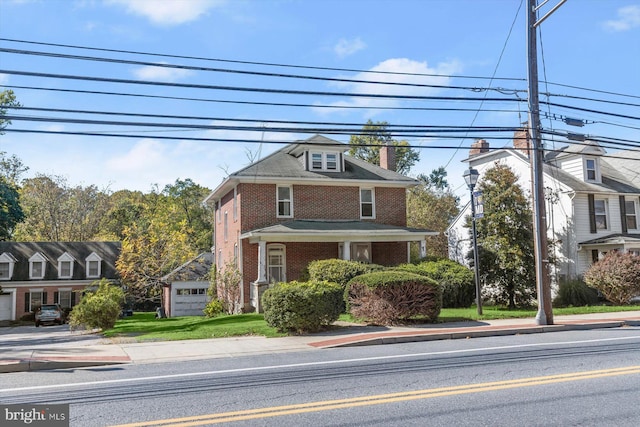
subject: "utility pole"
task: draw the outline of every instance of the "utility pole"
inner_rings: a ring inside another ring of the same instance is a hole
[[[527,0],[528,64],[528,100],[529,132],[533,147],[530,153],[532,188],[536,283],[538,300],[538,310],[535,321],[539,325],[553,325],[553,314],[551,304],[551,296],[548,251],[545,198],[543,180],[544,149],[541,142],[540,131],[540,119],[538,81],[537,48],[537,40],[536,33],[537,27],[567,0],[562,0],[544,16],[538,22],[537,17],[537,10],[549,0],[545,0],[539,7],[536,0]]]

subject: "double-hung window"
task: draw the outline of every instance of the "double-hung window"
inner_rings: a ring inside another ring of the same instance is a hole
[[[360,191],[360,212],[361,218],[375,218],[375,199],[374,190],[370,189],[362,188]]]
[[[632,200],[625,200],[625,216],[626,226],[627,230],[637,230],[638,228],[637,207],[637,203]]]
[[[310,170],[315,171],[324,171],[335,172],[340,171],[340,159],[338,153],[326,152],[310,152]]]
[[[585,181],[594,182],[600,182],[600,176],[598,166],[598,160],[595,158],[584,158],[584,175]]]
[[[608,229],[607,203],[605,199],[595,199],[594,202],[596,230],[604,230]]]
[[[292,186],[277,186],[277,217],[289,218],[293,217],[293,205]]]

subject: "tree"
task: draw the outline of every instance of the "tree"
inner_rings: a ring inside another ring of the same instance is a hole
[[[380,165],[380,148],[385,145],[390,144],[395,147],[396,171],[402,174],[408,174],[412,168],[419,159],[419,153],[409,147],[407,141],[398,141],[393,139],[391,133],[387,128],[389,124],[386,122],[378,122],[374,123],[369,119],[364,126],[360,134],[351,136],[350,141],[351,148],[349,154],[355,157],[376,165]]]
[[[483,293],[499,303],[507,303],[510,309],[520,305],[529,305],[535,295],[535,273],[532,214],[529,201],[518,183],[518,177],[508,166],[497,163],[487,170],[477,188],[483,194],[484,216],[476,221],[479,252],[479,267],[481,278],[484,283]],[[468,258],[473,259],[472,251]],[[471,221],[469,217],[468,221],[469,227]]]
[[[21,203],[25,212],[25,220],[16,227],[16,239],[26,241],[83,241],[95,239],[100,233],[101,222],[108,209],[108,195],[93,185],[85,187],[80,186],[70,187],[65,178],[60,176],[39,174],[32,178],[24,180],[23,185],[20,191]]]
[[[434,170],[430,176],[421,175],[417,176],[420,184],[409,191],[407,199],[407,223],[409,227],[423,228],[440,232],[439,236],[427,236],[427,256],[442,258],[448,258],[447,237],[444,233],[448,226],[459,212],[459,198],[453,194],[446,180],[446,171],[442,167]]]
[[[19,199],[19,193],[15,186],[8,182],[4,177],[0,176],[0,241],[12,240],[14,230],[17,224],[24,220],[24,213],[21,207]]]
[[[7,109],[12,108],[20,107],[21,105],[16,99],[14,92],[11,90],[5,90],[0,92],[0,135],[4,134],[3,130],[7,125],[12,124],[10,120],[4,118],[5,114],[6,116]]]
[[[21,176],[30,168],[26,167],[20,159],[14,155],[7,157],[7,152],[0,151],[0,177],[3,177],[9,183],[15,186],[19,185]]]

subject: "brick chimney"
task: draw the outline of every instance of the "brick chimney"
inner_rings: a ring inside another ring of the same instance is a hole
[[[527,123],[525,122],[522,127],[514,132],[513,143],[513,147],[523,153],[528,157],[530,157],[531,141]]]
[[[392,144],[384,144],[380,149],[379,158],[380,156],[380,166],[385,169],[392,171],[396,171],[396,167],[395,148]]]
[[[482,139],[479,139],[472,143],[469,153],[469,157],[473,156],[488,152],[490,147],[490,145],[486,140]]]

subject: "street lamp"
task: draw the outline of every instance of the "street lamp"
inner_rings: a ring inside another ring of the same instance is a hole
[[[475,169],[470,167],[469,169],[464,172],[463,177],[470,191],[471,210],[472,222],[472,233],[474,257],[474,270],[476,293],[477,314],[482,316],[482,303],[481,290],[479,278],[479,261],[477,240],[476,221],[476,213],[474,195],[474,188],[478,180],[479,172]]]

